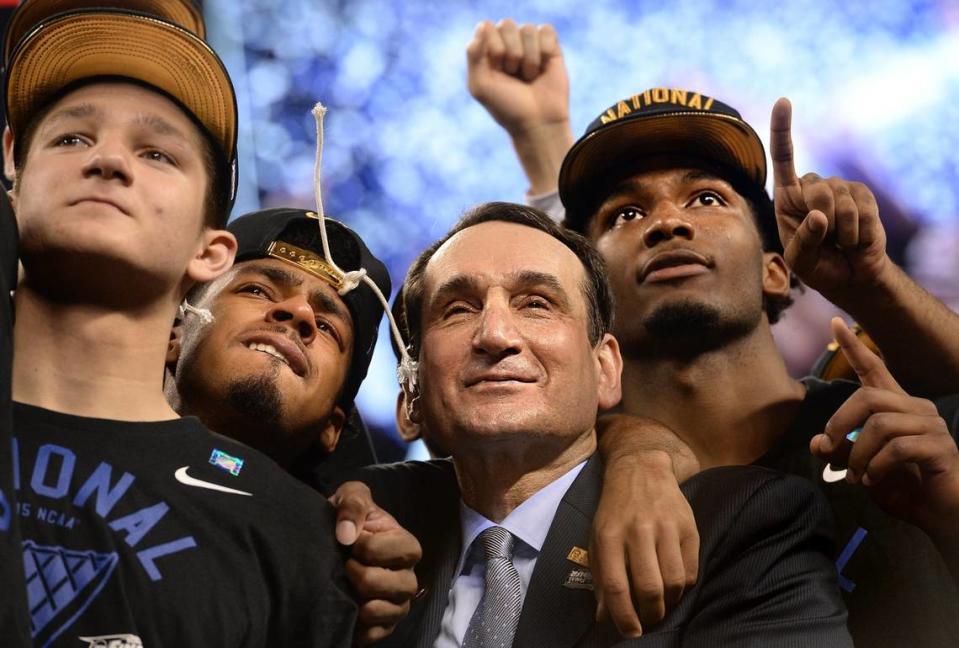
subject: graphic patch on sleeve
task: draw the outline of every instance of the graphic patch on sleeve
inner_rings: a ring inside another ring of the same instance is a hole
[[[238,476],[243,466],[244,462],[243,458],[234,457],[218,449],[214,449],[209,459],[209,463],[220,468],[234,476]]]

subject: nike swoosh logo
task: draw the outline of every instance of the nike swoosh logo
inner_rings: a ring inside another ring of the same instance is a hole
[[[248,496],[252,496],[252,493],[247,492],[231,488],[218,484],[197,479],[190,476],[187,473],[189,466],[185,466],[180,468],[176,471],[174,476],[177,481],[185,485],[217,491],[232,494]]]
[[[846,469],[836,470],[833,469],[829,463],[824,468],[822,475],[822,478],[825,482],[830,483],[841,481],[846,477],[847,471]]]

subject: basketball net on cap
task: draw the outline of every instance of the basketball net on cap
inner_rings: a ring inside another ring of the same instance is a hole
[[[321,168],[323,145],[323,132],[324,117],[327,110],[321,103],[317,102],[311,111],[316,121],[316,153],[314,171],[314,188],[317,214],[324,257],[327,263],[337,272],[343,276],[343,285],[337,292],[342,296],[364,283],[372,290],[379,300],[390,325],[391,332],[401,355],[401,360],[397,368],[397,381],[411,391],[415,390],[417,379],[417,362],[411,358],[405,345],[386,298],[373,280],[368,276],[365,267],[352,271],[344,271],[335,263],[330,252],[327,236],[325,214],[322,200],[321,179]]]

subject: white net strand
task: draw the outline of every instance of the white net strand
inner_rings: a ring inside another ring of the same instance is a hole
[[[328,110],[318,101],[311,110],[316,122],[316,153],[314,169],[314,189],[321,240],[325,261],[343,277],[343,285],[337,292],[343,296],[363,283],[370,287],[380,302],[390,325],[392,335],[400,351],[401,361],[397,369],[397,379],[400,385],[406,385],[410,391],[414,391],[417,383],[417,363],[409,354],[392,314],[388,301],[374,281],[368,276],[365,267],[352,271],[344,271],[334,262],[330,252],[326,229],[326,219],[322,200],[321,177],[322,156],[324,136],[324,116]]]
[[[209,309],[199,308],[194,306],[184,299],[178,307],[178,315],[180,319],[183,319],[188,312],[197,315],[205,324],[209,324],[214,321],[214,317]]]

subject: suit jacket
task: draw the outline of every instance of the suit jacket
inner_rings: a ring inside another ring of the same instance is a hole
[[[602,462],[594,455],[570,487],[557,510],[533,572],[513,644],[514,648],[604,648],[610,646],[706,646],[713,648],[724,646],[853,646],[845,627],[846,616],[836,583],[828,507],[820,494],[805,480],[756,467],[728,467],[704,471],[681,486],[694,511],[700,534],[700,572],[698,582],[660,624],[647,629],[642,638],[623,640],[610,623],[596,624],[594,592],[568,583],[572,571],[583,569],[566,558],[573,546],[588,548],[592,521],[602,488]],[[425,556],[416,572],[424,592],[413,602],[410,613],[391,636],[377,645],[428,648],[438,635],[460,551],[459,494],[451,462],[445,461],[403,463],[366,469],[361,478],[369,484],[376,500],[421,540]]]

